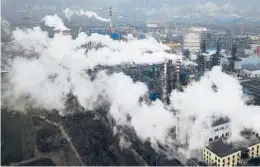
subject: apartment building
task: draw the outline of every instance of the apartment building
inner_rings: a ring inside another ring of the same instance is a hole
[[[252,134],[251,131],[249,135],[248,133],[243,135],[245,137],[245,141],[238,143],[226,143],[228,142],[222,139],[218,140],[217,140],[209,144],[209,146],[203,149],[203,159],[208,165],[221,166],[219,167],[228,166],[246,165],[249,160],[253,158],[260,157],[260,141],[259,134],[253,132]]]

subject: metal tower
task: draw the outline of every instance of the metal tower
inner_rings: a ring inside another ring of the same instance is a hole
[[[109,9],[109,19],[110,17],[109,22],[109,27],[112,28],[113,27],[112,24],[112,6],[110,6]]]
[[[180,91],[182,91],[182,88],[180,80],[180,76],[181,64],[180,59],[177,59],[176,62],[176,70],[175,71],[176,75],[176,79],[175,88]]]
[[[242,37],[244,34],[244,23],[242,21],[240,28],[240,32]]]
[[[163,65],[163,69],[160,76],[161,76],[161,86],[162,92],[161,99],[164,103],[167,102],[167,61],[166,59]]]

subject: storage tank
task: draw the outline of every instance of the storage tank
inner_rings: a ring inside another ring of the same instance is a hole
[[[155,101],[155,100],[160,98],[160,92],[158,91],[150,91],[149,94],[149,98],[151,101]]]
[[[234,63],[234,69],[236,70],[240,70],[241,68],[241,60],[235,60]]]
[[[180,81],[182,85],[187,85],[189,81],[189,77],[190,79],[189,74],[190,73],[183,71],[181,72],[180,73]]]
[[[110,35],[110,39],[111,38],[114,40],[120,40],[120,34],[116,33],[111,33]]]

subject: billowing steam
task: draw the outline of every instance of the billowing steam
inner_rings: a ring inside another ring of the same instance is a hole
[[[226,116],[231,119],[231,130],[232,132],[231,141],[238,140],[240,131],[245,127],[249,128],[253,128],[256,132],[260,133],[260,124],[259,120],[260,116],[260,107],[254,106],[247,106],[243,97],[242,87],[238,80],[222,72],[219,67],[215,67],[212,71],[208,73],[198,82],[196,82],[189,86],[182,92],[173,92],[171,97],[171,101],[174,108],[180,111],[180,123],[184,125],[181,129],[182,133],[188,133],[189,137],[189,142],[190,149],[202,148],[208,140],[206,131],[211,126],[213,121],[212,116],[219,117]],[[190,117],[195,117],[196,119],[194,122],[188,119],[186,119]],[[213,84],[217,86],[217,91],[211,88]]]
[[[171,112],[165,109],[162,103],[158,101],[153,104],[148,105],[144,103],[139,103],[139,98],[147,93],[148,89],[144,83],[134,83],[131,78],[121,73],[109,75],[103,72],[98,73],[96,79],[92,81],[86,74],[86,70],[100,64],[103,65],[112,65],[124,63],[147,63],[162,62],[167,57],[174,59],[178,56],[165,53],[164,50],[168,48],[152,39],[138,41],[124,42],[114,41],[107,36],[95,34],[89,36],[82,32],[75,40],[70,35],[65,35],[61,32],[55,34],[54,38],[49,38],[47,32],[42,31],[39,27],[35,27],[27,30],[17,29],[13,32],[14,41],[24,53],[30,53],[30,57],[16,57],[12,63],[11,70],[9,74],[12,87],[8,95],[12,96],[11,100],[15,102],[20,98],[26,97],[33,101],[35,105],[50,109],[56,108],[64,115],[64,105],[67,93],[73,93],[78,99],[80,104],[86,109],[93,110],[102,98],[111,104],[109,113],[116,121],[119,125],[127,125],[133,127],[143,140],[150,139],[153,141],[161,140],[161,143],[164,143],[168,130],[174,126],[176,121]],[[90,44],[94,46],[100,44],[101,48],[90,47],[87,53],[84,45]],[[154,53],[147,53],[148,50]],[[131,120],[127,119],[131,116]]]
[[[41,106],[47,109],[57,108],[64,115],[64,105],[67,94],[72,93],[78,98],[80,105],[87,109],[93,109],[103,101],[109,102],[110,106],[109,115],[113,117],[117,124],[133,127],[137,135],[143,140],[149,140],[153,143],[159,143],[163,145],[168,145],[176,141],[168,134],[177,124],[177,119],[173,112],[166,109],[163,103],[159,100],[149,104],[140,101],[140,97],[145,96],[148,90],[147,86],[143,83],[135,82],[129,77],[121,73],[116,73],[109,75],[103,71],[99,72],[93,81],[86,73],[86,70],[91,69],[99,64],[104,65],[115,65],[125,63],[140,63],[138,64],[161,62],[166,58],[174,60],[182,56],[169,54],[164,51],[167,47],[159,43],[155,39],[136,40],[132,40],[128,42],[114,41],[107,36],[95,34],[89,36],[84,33],[80,33],[76,39],[62,33],[56,33],[53,38],[49,38],[47,32],[42,31],[38,26],[27,30],[16,29],[13,33],[14,42],[18,47],[12,48],[21,50],[25,53],[31,54],[28,56],[18,56],[12,61],[11,70],[9,74],[10,80],[12,87],[8,93],[10,103],[22,98],[33,100],[35,105]],[[186,88],[183,92],[173,92],[171,96],[171,103],[173,108],[179,111],[180,127],[182,127],[182,132],[188,133],[190,137],[188,141],[189,149],[201,148],[205,146],[206,137],[205,132],[212,122],[212,115],[217,116],[227,116],[231,119],[232,135],[232,140],[236,140],[239,132],[242,127],[248,127],[260,132],[260,108],[255,106],[247,106],[244,101],[240,84],[237,80],[225,74],[219,68],[215,68],[198,82],[194,83]],[[62,21],[54,22],[55,19],[49,17],[45,17],[49,25],[58,29],[66,29]],[[216,85],[217,91],[212,90],[212,83]],[[53,17],[59,21],[57,14]],[[196,119],[191,121],[190,117],[194,117]]]
[[[78,11],[72,10],[68,8],[66,8],[63,12],[68,19],[72,18],[71,17],[76,15],[77,16],[85,16],[89,18],[94,18],[100,21],[104,22],[108,22],[109,20],[110,19],[106,19],[101,17],[96,13],[91,11],[85,11],[82,9],[81,9]]]
[[[62,20],[55,14],[56,15],[48,15],[46,16],[41,20],[45,22],[45,26],[46,25],[50,27],[53,27],[55,31],[56,30],[61,30],[59,31],[69,30],[64,24]]]

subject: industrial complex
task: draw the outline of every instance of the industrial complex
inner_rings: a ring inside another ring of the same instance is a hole
[[[162,62],[150,63],[136,63],[132,62],[109,65],[99,64],[82,72],[89,77],[91,81],[95,80],[100,71],[104,71],[109,75],[116,73],[122,73],[130,77],[135,82],[144,82],[148,89],[144,97],[140,97],[140,101],[150,104],[154,103],[158,100],[162,101],[162,106],[173,113],[177,121],[176,126],[173,131],[176,147],[179,149],[188,148],[189,130],[192,129],[192,125],[181,125],[181,115],[179,110],[170,107],[171,103],[170,99],[172,92],[185,92],[185,88],[189,87],[192,83],[201,81],[204,76],[216,66],[220,66],[222,71],[226,74],[238,80],[241,86],[241,95],[247,105],[251,105],[260,106],[260,35],[251,34],[245,32],[243,22],[240,23],[240,33],[233,33],[229,30],[221,29],[212,29],[207,27],[195,25],[193,26],[188,24],[180,25],[166,22],[149,20],[141,25],[131,25],[115,24],[113,21],[113,10],[111,6],[109,8],[109,21],[107,26],[80,27],[77,31],[77,35],[83,32],[90,36],[94,34],[100,34],[105,35],[110,41],[127,42],[133,40],[142,40],[152,38],[169,48],[163,51],[173,58],[163,58]],[[219,118],[215,118],[211,126],[207,127],[203,132],[206,139],[205,143],[206,147],[194,151],[200,152],[186,161],[185,165],[194,166],[216,166],[220,167],[229,166],[233,166],[260,165],[253,160],[260,160],[260,135],[256,129],[245,129],[241,131],[242,140],[238,142],[232,142],[229,140],[232,136],[231,119],[224,116]],[[90,41],[83,46],[83,53],[87,55],[92,50],[97,50],[104,47],[101,44]],[[2,70],[1,74],[4,79],[8,74],[8,70]],[[212,88],[212,92],[217,92],[218,88],[213,82]],[[63,32],[63,35],[71,35],[69,30]],[[144,50],[145,54],[154,54],[149,50]],[[191,122],[195,122],[196,116],[189,118]],[[3,84],[2,89],[6,89],[7,85]],[[156,166],[157,164],[157,155],[156,157]]]

